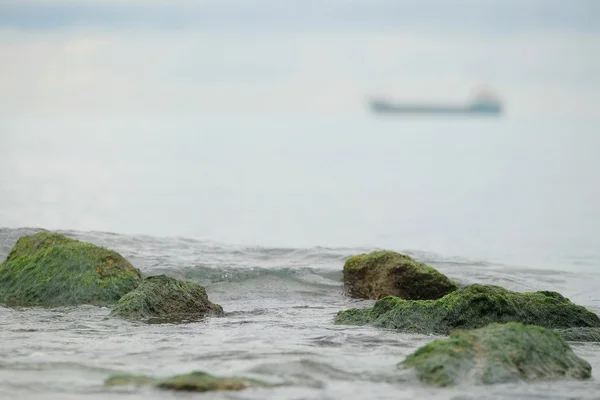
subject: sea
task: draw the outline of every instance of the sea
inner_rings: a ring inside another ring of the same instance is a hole
[[[98,1],[0,3],[0,198],[0,262],[20,237],[44,229],[117,250],[147,276],[162,273],[203,284],[211,300],[223,306],[226,316],[192,323],[145,324],[108,318],[109,308],[91,307],[13,309],[0,306],[0,399],[153,399],[176,398],[239,399],[600,399],[600,343],[570,343],[575,353],[592,364],[592,379],[436,389],[423,386],[410,371],[399,371],[395,364],[436,337],[365,327],[334,325],[336,312],[352,307],[368,307],[374,302],[347,297],[340,276],[346,257],[382,248],[405,253],[434,267],[458,282],[494,284],[516,291],[554,290],[600,315],[600,112],[600,7],[594,1],[458,1],[356,1],[291,3],[260,0],[250,6],[240,1],[174,2],[159,7],[129,0],[127,7]],[[104,388],[103,381],[111,375],[129,373],[164,377],[198,370],[221,376],[248,376],[280,385],[274,388],[198,394],[176,393],[136,387]],[[406,116],[373,114],[367,106],[371,94],[406,101],[465,102],[479,82],[490,86],[503,101],[504,113],[497,116]]]

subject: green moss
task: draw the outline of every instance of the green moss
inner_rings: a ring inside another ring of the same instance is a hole
[[[442,386],[450,386],[456,383],[459,374],[465,370],[469,370],[473,368],[475,363],[473,344],[464,338],[459,336],[444,340],[435,340],[427,345],[418,349],[416,352],[406,358],[399,366],[400,368],[413,367],[417,368],[418,378],[423,382],[431,385]]]
[[[491,324],[483,328],[469,331],[453,331],[448,339],[438,339],[420,348],[397,366],[402,369],[415,368],[418,379],[427,384],[441,387],[457,385],[465,381],[478,384],[490,384],[520,381],[533,381],[566,378],[581,380],[591,378],[591,365],[584,360],[576,356],[568,345],[556,332],[542,327],[515,323]]]
[[[115,305],[110,315],[130,319],[143,319],[154,318],[163,319],[171,321],[208,316],[219,316],[224,314],[221,306],[210,302],[204,288],[196,283],[189,281],[182,281],[165,275],[149,276],[134,290],[122,297]]]
[[[428,266],[413,259],[409,256],[390,251],[375,251],[368,254],[362,254],[351,257],[346,260],[344,266],[343,278],[346,290],[353,296],[360,298],[379,299],[383,297],[392,295],[406,299],[437,299],[457,289],[457,285],[432,267]]]
[[[446,334],[455,329],[474,329],[493,323],[519,322],[530,325],[537,325],[549,328],[600,327],[600,319],[597,315],[581,306],[576,305],[556,292],[545,291],[525,293],[512,292],[498,286],[474,284],[460,289],[437,300],[406,300],[390,297],[379,300],[373,308],[360,310],[354,309],[339,312],[335,323],[362,325],[369,322],[376,326],[410,332]]]
[[[188,374],[179,375],[167,378],[154,378],[143,376],[124,375],[109,377],[105,382],[105,386],[110,387],[124,385],[150,385],[158,388],[179,391],[191,391],[198,392],[232,390],[236,391],[252,387],[267,387],[274,386],[254,379],[234,377],[217,377],[201,371],[195,371]]]
[[[33,235],[21,237],[14,246],[6,260],[0,266],[0,302],[12,306],[58,306],[83,304],[104,305],[113,304],[123,295],[136,287],[141,281],[141,273],[124,258],[114,251],[88,243],[71,239],[59,234],[48,232],[41,232]]]
[[[338,324],[349,325],[366,325],[374,323],[374,315],[371,310],[367,309],[351,309],[338,313],[336,321]]]
[[[577,328],[559,329],[555,330],[563,339],[567,341],[588,342],[600,342],[600,328],[596,328],[576,327]]]
[[[146,376],[126,375],[116,375],[108,378],[105,382],[105,386],[108,387],[131,385],[141,386],[142,385],[154,385],[158,379]]]

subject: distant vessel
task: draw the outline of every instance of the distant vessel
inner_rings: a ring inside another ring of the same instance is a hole
[[[378,113],[391,113],[414,114],[481,114],[498,115],[502,113],[503,109],[502,103],[494,96],[487,92],[485,93],[481,92],[470,102],[465,105],[421,104],[423,105],[413,104],[397,104],[381,99],[375,99],[370,101],[371,110]]]

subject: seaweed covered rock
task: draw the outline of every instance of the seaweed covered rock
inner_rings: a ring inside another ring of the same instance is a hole
[[[567,343],[555,331],[537,326],[528,326],[518,323],[491,324],[483,328],[469,331],[453,331],[449,338],[436,340],[420,348],[397,366],[402,369],[414,368],[420,381],[427,384],[440,387],[451,386],[466,382],[478,384],[491,384],[523,381],[552,380],[566,378],[582,380],[591,378],[591,367],[589,363],[575,355]]]
[[[64,306],[86,304],[103,306],[113,304],[126,293],[136,288],[142,281],[140,272],[118,253],[96,245],[72,239],[56,233],[40,232],[35,234],[19,238],[7,258],[0,266],[0,302],[10,306]]]
[[[348,258],[344,264],[343,275],[344,285],[349,294],[354,297],[372,299],[380,299],[387,296],[396,296],[404,299],[425,300],[437,299],[457,289],[456,284],[432,267],[428,266],[413,259],[409,256],[390,251],[375,251],[368,254],[361,254]]]
[[[237,391],[251,387],[269,387],[269,384],[253,379],[233,377],[217,377],[201,371],[194,371],[194,372],[167,378],[155,378],[146,376],[122,375],[109,377],[105,382],[105,386],[110,387],[125,385],[133,385],[137,386],[148,385],[158,388],[179,391],[190,391],[201,392],[222,390],[232,390]]]
[[[221,306],[210,302],[204,288],[196,283],[189,281],[182,281],[165,275],[147,276],[136,289],[122,297],[115,305],[110,315],[130,319],[146,319],[150,318],[171,319],[197,318],[207,316],[220,316],[224,314]]]
[[[357,325],[372,324],[379,327],[395,329],[409,332],[446,334],[455,329],[473,329],[482,327],[490,323],[520,322],[529,325],[537,325],[549,328],[600,327],[600,317],[583,307],[574,304],[568,299],[556,292],[544,291],[522,293],[510,291],[498,286],[492,285],[473,284],[457,290],[437,300],[405,300],[395,297],[386,297],[376,302],[373,308],[348,310],[339,312],[336,318],[337,324]]]
[[[556,330],[558,334],[560,334],[563,339],[567,341],[586,342],[600,342],[600,328],[586,327],[575,327],[577,328],[559,329]]]

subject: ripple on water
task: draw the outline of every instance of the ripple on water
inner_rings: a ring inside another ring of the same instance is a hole
[[[101,383],[111,374],[128,373],[166,376],[201,369],[219,375],[245,375],[272,382],[291,384],[269,390],[269,395],[259,388],[237,393],[212,393],[201,398],[219,399],[258,399],[271,398],[304,399],[370,398],[385,399],[505,399],[526,398],[539,399],[596,398],[600,390],[600,381],[500,385],[486,388],[472,387],[441,390],[422,387],[410,372],[396,370],[396,363],[435,337],[402,333],[369,327],[336,326],[333,322],[337,311],[348,308],[372,306],[373,302],[347,298],[341,291],[340,274],[344,257],[370,249],[349,248],[277,249],[233,246],[184,238],[158,238],[91,232],[66,232],[78,238],[114,248],[127,257],[131,256],[144,273],[166,272],[205,284],[210,298],[223,306],[226,312],[224,317],[186,323],[148,324],[108,318],[109,309],[88,306],[50,309],[36,308],[24,310],[0,308],[0,398],[39,399],[153,399],[198,397],[137,388],[104,389]],[[414,253],[424,261],[430,260],[443,272],[464,283],[476,282],[498,284],[514,290],[557,290],[578,303],[600,312],[600,296],[597,289],[598,274],[532,270],[461,259],[448,260],[428,253]],[[600,344],[577,344],[572,345],[576,353],[592,364],[594,376],[600,369]],[[20,234],[34,231],[0,229],[0,257],[6,255]]]

